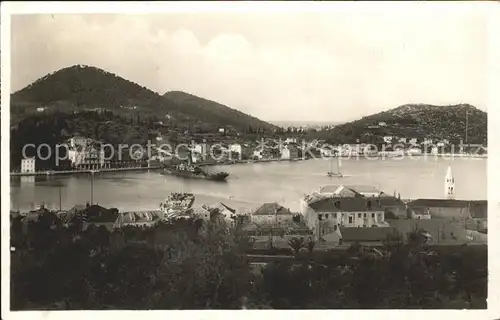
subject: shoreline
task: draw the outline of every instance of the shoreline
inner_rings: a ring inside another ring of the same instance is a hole
[[[42,176],[65,175],[89,174],[93,172],[98,173],[119,172],[134,171],[145,171],[162,169],[163,167],[161,166],[123,168],[111,168],[91,170],[65,170],[61,171],[49,170],[33,172],[10,172],[10,177],[21,176]],[[319,159],[331,159],[335,158],[346,159],[361,159],[365,157],[368,159],[381,159],[379,160],[407,157],[419,157],[446,158],[446,157],[455,158],[488,159],[487,155],[452,154],[426,154],[400,155],[380,154],[376,157],[375,155],[360,155],[342,156],[320,157]],[[319,158],[294,158],[292,159],[270,159],[248,160],[234,160],[231,162],[226,162],[222,163],[212,162],[205,163],[201,162],[197,164],[199,167],[215,166],[228,166],[242,164],[264,163],[275,162],[294,162],[312,160],[318,159]]]
[[[65,175],[89,174],[93,172],[96,173],[119,172],[128,171],[145,171],[162,169],[162,166],[154,166],[150,167],[142,167],[120,168],[110,168],[91,170],[85,169],[87,170],[68,170],[58,171],[50,170],[34,172],[28,172],[24,173],[18,172],[11,172],[10,175],[11,177],[16,176],[42,176]]]

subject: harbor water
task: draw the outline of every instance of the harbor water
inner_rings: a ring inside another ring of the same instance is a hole
[[[93,189],[93,202],[106,207],[114,207],[120,210],[156,210],[162,200],[172,192],[190,192],[196,195],[195,205],[222,202],[240,211],[254,208],[265,202],[277,202],[293,210],[298,210],[300,198],[325,184],[372,185],[391,195],[395,192],[405,199],[426,198],[444,198],[444,178],[449,165],[455,178],[456,199],[487,199],[487,158],[457,158],[453,159],[416,157],[413,158],[377,160],[369,159],[342,159],[340,169],[344,178],[328,177],[327,173],[331,167],[329,160],[315,159],[304,161],[239,164],[217,167],[210,167],[210,171],[222,170],[230,173],[227,182],[215,182],[195,179],[191,180],[168,175],[162,175],[159,171],[96,173],[92,184],[90,175],[75,175],[24,177],[11,177],[11,210],[30,211],[42,203],[51,208],[68,209],[76,204],[84,204],[90,201]]]

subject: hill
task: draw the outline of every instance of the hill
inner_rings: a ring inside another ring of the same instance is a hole
[[[466,122],[468,122],[467,138],[468,143],[487,143],[487,113],[467,104],[440,106],[424,104],[408,104],[390,110],[367,116],[355,121],[336,126],[330,132],[329,136],[337,143],[355,143],[357,138],[361,143],[379,143],[384,136],[392,136],[423,139],[447,139],[453,143],[458,143],[462,140],[465,142]]]
[[[127,113],[133,112],[143,115],[153,115],[162,120],[166,119],[178,125],[188,127],[202,123],[214,127],[222,125],[232,126],[237,130],[244,130],[248,125],[272,128],[270,124],[227,107],[207,100],[184,94],[193,98],[187,99],[179,99],[179,94],[168,95],[164,97],[144,87],[106,71],[90,66],[77,65],[56,71],[41,78],[11,96],[11,111],[15,117],[21,117],[36,112],[37,107],[44,107],[49,110],[70,111],[100,108]]]
[[[248,126],[257,127],[263,127],[269,129],[274,129],[275,126],[266,122],[237,110],[213,101],[180,91],[171,91],[164,94],[163,97],[181,107],[183,111],[193,114],[202,114],[205,120],[205,121],[222,125],[230,123],[233,126],[244,128]]]

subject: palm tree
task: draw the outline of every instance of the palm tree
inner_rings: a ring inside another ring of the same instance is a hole
[[[295,237],[291,239],[290,239],[288,243],[290,247],[291,247],[295,254],[296,255],[298,255],[299,251],[305,246],[305,243],[304,238],[299,238]]]

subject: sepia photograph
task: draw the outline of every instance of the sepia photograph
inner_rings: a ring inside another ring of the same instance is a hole
[[[286,10],[286,3],[275,2],[270,10],[255,10],[263,4],[240,4],[248,10],[223,10],[225,4],[187,4],[183,10],[149,9],[104,12],[52,11],[49,3],[41,13],[9,13],[7,34],[2,31],[2,139],[2,176],[9,175],[10,183],[2,186],[2,201],[9,210],[10,228],[2,222],[2,236],[9,261],[7,292],[10,311],[105,310],[183,310],[426,309],[485,310],[491,307],[488,297],[488,145],[489,30],[487,8],[479,4],[435,5],[421,3],[389,4],[309,3],[314,10]]]

